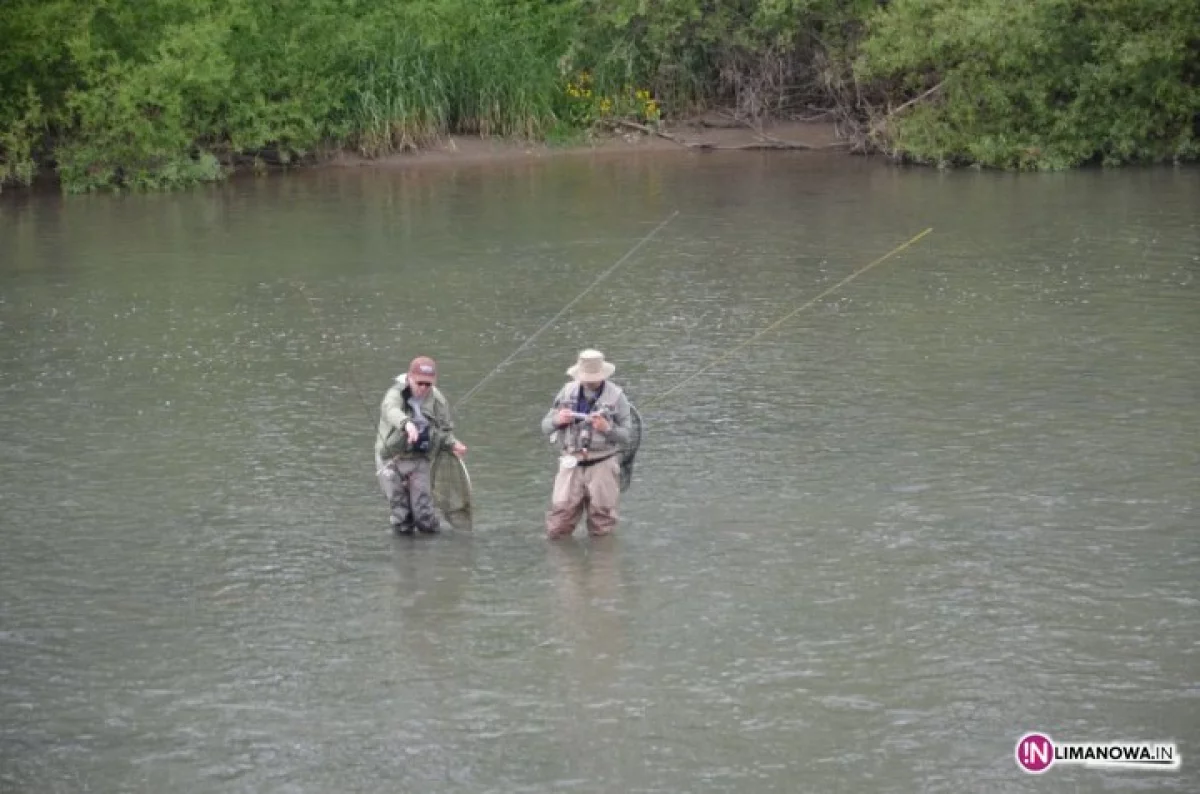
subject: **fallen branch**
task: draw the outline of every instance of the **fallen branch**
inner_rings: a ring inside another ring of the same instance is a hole
[[[703,128],[722,129],[733,129],[742,127],[740,123],[733,121],[726,123],[715,121],[708,119],[701,118],[688,122],[689,126],[694,126]]]
[[[942,88],[944,81],[942,81],[913,99],[909,100],[887,113],[888,118],[901,112],[916,103],[922,100]]]
[[[824,110],[810,116],[804,116],[796,115],[790,116],[791,120],[803,123],[814,123],[832,117],[836,117],[836,111],[830,110]]]
[[[618,126],[636,130],[645,134],[663,138],[686,148],[709,150],[812,150],[843,147],[849,142],[837,142],[821,146],[798,142],[784,141],[756,131],[757,136],[763,138],[763,142],[737,145],[724,145],[707,142],[688,141],[666,132],[627,120],[618,119],[611,122]]]
[[[765,133],[760,124],[733,114],[731,118],[745,127],[753,131],[756,136],[773,145],[769,147],[754,147],[758,148],[781,148],[811,150],[826,148],[835,148],[846,144],[839,142],[822,146],[818,146],[797,141],[785,141]]]
[[[711,149],[717,148],[714,144],[704,143],[689,142],[655,128],[648,127],[638,123],[621,119],[616,119],[611,122],[617,126],[636,130],[648,135],[660,137],[687,148]]]

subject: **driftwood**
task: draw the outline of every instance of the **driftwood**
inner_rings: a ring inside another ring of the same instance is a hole
[[[716,121],[709,119],[701,118],[686,122],[690,126],[701,128],[726,129],[734,129],[743,127],[741,123],[734,121]]]
[[[945,81],[938,83],[926,91],[894,108],[890,109],[882,115],[867,103],[862,103],[867,107],[868,117],[865,131],[856,131],[855,137],[860,139],[858,145],[864,148],[868,142],[883,151],[891,157],[895,157],[895,151],[882,142],[887,138],[886,132],[894,117],[916,104],[921,102],[941,90]]]
[[[763,140],[776,145],[769,147],[756,147],[760,148],[794,148],[809,149],[834,148],[848,145],[848,142],[838,142],[819,147],[798,142],[787,142],[764,133],[761,123],[757,124],[736,114],[722,113],[736,125],[750,129],[756,135]]]
[[[736,145],[725,145],[706,142],[688,141],[664,131],[631,121],[618,119],[613,122],[619,126],[639,131],[645,134],[666,139],[686,148],[705,150],[813,150],[842,147],[849,144],[841,142],[821,146],[795,141],[785,141],[756,131],[756,135],[763,139],[762,142]]]

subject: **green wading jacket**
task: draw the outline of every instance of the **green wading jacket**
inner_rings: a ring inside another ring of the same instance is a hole
[[[400,375],[384,397],[381,404],[379,425],[375,445],[376,454],[382,459],[431,457],[436,450],[449,451],[458,441],[454,434],[449,402],[436,386],[422,404],[422,413],[430,426],[430,448],[427,453],[412,449],[408,443],[406,434],[403,428],[405,423],[413,418],[412,407],[406,402],[411,393],[407,393],[406,375]]]

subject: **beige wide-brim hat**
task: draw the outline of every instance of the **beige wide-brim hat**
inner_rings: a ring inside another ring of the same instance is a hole
[[[604,380],[611,376],[616,371],[616,366],[609,362],[605,361],[604,354],[597,350],[589,349],[580,353],[576,364],[567,369],[567,375],[577,380],[583,381]]]

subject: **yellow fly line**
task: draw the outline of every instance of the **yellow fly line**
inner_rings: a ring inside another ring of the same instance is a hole
[[[742,343],[667,390],[646,400],[642,405],[650,405],[658,402],[717,365],[728,360],[744,348],[775,329],[796,315],[812,306],[854,279],[911,246],[932,232],[934,228],[930,227],[833,285],[802,305],[775,321]]]

